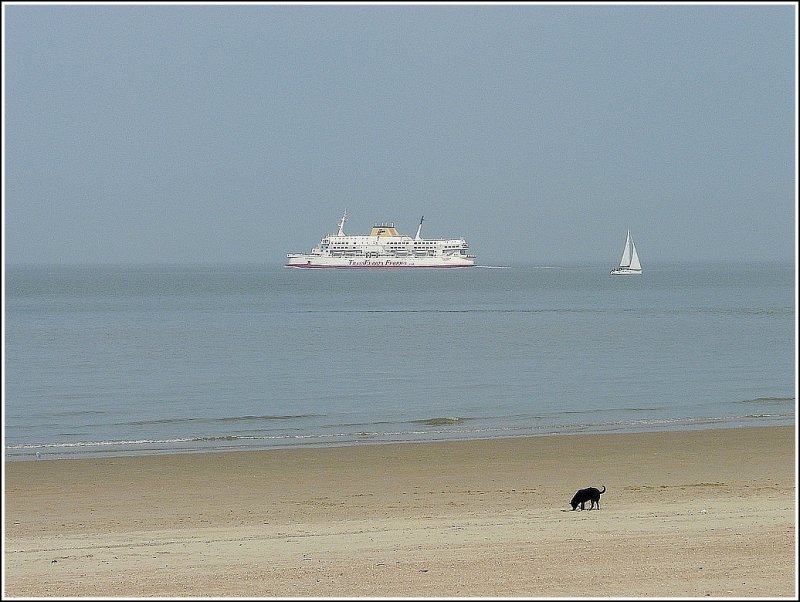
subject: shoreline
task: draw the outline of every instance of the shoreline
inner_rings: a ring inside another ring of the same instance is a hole
[[[793,425],[605,434],[564,434],[427,442],[373,443],[338,446],[5,462],[5,595],[10,596],[534,596],[787,596],[796,594],[796,433]],[[568,501],[577,489],[588,486],[607,486],[600,511],[570,511]]]
[[[737,416],[732,418],[699,419],[695,421],[660,424],[649,427],[608,429],[596,428],[542,432],[525,431],[518,434],[498,434],[479,436],[468,434],[446,433],[447,437],[427,438],[383,439],[379,434],[362,438],[336,441],[263,445],[243,445],[225,447],[215,446],[188,448],[176,448],[126,449],[111,451],[107,449],[85,450],[71,454],[60,451],[46,451],[39,455],[35,452],[19,453],[18,450],[24,448],[35,449],[39,447],[46,450],[63,447],[55,444],[25,445],[14,445],[5,447],[5,463],[47,460],[73,460],[215,453],[276,451],[280,450],[321,449],[355,446],[382,445],[398,445],[416,443],[437,443],[585,435],[616,435],[753,428],[794,427],[794,419],[789,420],[785,416],[769,417],[773,420],[756,423],[744,423],[750,416]],[[84,448],[100,447],[107,444],[80,443],[69,447]],[[429,419],[434,420],[455,420],[451,419]]]

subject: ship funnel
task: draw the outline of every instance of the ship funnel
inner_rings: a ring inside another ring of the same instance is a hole
[[[419,224],[417,232],[415,238],[416,241],[421,240],[420,236],[422,224],[424,220],[424,216],[422,216]]]

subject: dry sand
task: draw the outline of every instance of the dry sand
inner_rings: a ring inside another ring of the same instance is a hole
[[[5,463],[5,597],[133,596],[320,597],[794,597],[797,592],[796,563],[795,430],[792,426],[635,434],[553,436],[458,442],[359,445],[351,447]],[[567,503],[578,487],[606,485],[600,510],[571,512]]]

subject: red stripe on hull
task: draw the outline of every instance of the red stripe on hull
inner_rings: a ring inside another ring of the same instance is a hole
[[[309,264],[303,265],[296,265],[286,264],[285,267],[305,269],[429,269],[452,268],[467,268],[474,267],[474,265],[452,265],[430,266],[343,266],[313,265]]]

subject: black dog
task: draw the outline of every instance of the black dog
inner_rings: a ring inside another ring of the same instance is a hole
[[[593,487],[578,490],[572,499],[570,503],[572,507],[572,510],[576,510],[579,504],[582,510],[586,509],[584,505],[588,500],[590,503],[590,510],[594,508],[600,509],[600,495],[606,492],[606,488],[604,485],[602,491]]]

